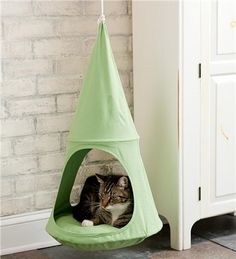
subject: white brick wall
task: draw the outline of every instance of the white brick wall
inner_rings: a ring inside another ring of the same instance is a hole
[[[42,191],[53,190],[57,188],[60,180],[61,178],[61,174],[57,173],[58,174],[52,173],[53,174],[46,173],[48,174],[43,174],[37,175],[35,180],[36,186],[35,186],[37,191]]]
[[[6,97],[15,97],[17,92],[17,97],[27,96],[31,96],[36,94],[36,80],[32,78],[21,78],[23,79],[10,80],[4,81],[3,84],[3,95]]]
[[[1,141],[1,157],[8,157],[12,155],[13,153],[12,145],[10,140],[9,139],[5,139]]]
[[[36,123],[36,129],[38,133],[44,133],[55,132],[59,132],[68,131],[69,130],[72,119],[73,114],[72,113],[68,114],[57,114],[59,113],[51,115],[43,116],[42,115],[37,118]]]
[[[78,98],[77,94],[67,94],[65,95],[58,95],[57,98],[57,111],[60,112],[73,112],[75,110]]]
[[[58,134],[46,134],[44,135],[38,135],[23,137],[14,141],[14,152],[16,155],[31,154],[39,154],[52,151],[56,151],[60,150],[60,135]]]
[[[32,175],[20,175],[15,177],[15,192],[18,194],[24,194],[31,193],[35,191],[35,175],[31,174]]]
[[[1,128],[1,132],[3,137],[12,137],[28,135],[35,134],[34,118],[30,117],[26,118],[14,118],[14,119],[9,116],[9,118],[4,118],[6,119],[2,120]]]
[[[79,94],[91,50],[96,38],[97,28],[97,21],[100,11],[100,1],[36,0],[1,0],[2,12],[2,71],[1,132],[1,215],[9,215],[53,207],[65,159],[66,139]],[[111,37],[112,46],[128,102],[132,111],[132,37],[131,14],[131,0],[120,0],[118,1],[105,1],[105,10],[107,26]],[[84,166],[80,168],[80,174],[84,177],[76,179],[76,187],[72,197],[76,199],[76,194],[86,176],[96,173],[106,173],[111,169],[114,173],[123,172],[120,166],[110,155],[97,151],[92,151],[85,160]]]
[[[49,97],[45,98],[35,98],[19,100],[20,99],[14,100],[9,100],[8,104],[9,110],[10,115],[13,117],[38,114],[51,113],[55,112],[56,110],[56,106],[55,97]]]
[[[23,156],[25,157],[19,156],[15,156],[11,157],[2,159],[1,164],[2,176],[14,176],[20,174],[27,174],[36,173],[37,171],[38,166],[37,161],[37,157],[35,156]]]
[[[45,154],[41,156],[39,156],[39,167],[40,171],[58,170],[63,168],[65,158],[64,156],[64,152],[61,152],[59,153]]]
[[[33,45],[34,51],[35,56],[38,57],[52,57],[56,56],[57,57],[64,56],[79,55],[81,52],[81,39],[77,38],[69,38],[63,39],[59,37],[60,38],[52,39],[47,39],[35,41]]]
[[[28,40],[25,40],[21,41],[6,41],[2,42],[2,57],[5,58],[31,58],[33,57],[32,46],[32,42]]]
[[[52,74],[53,70],[53,64],[52,60],[42,59],[6,59],[3,64],[3,70],[4,72],[3,77],[7,79],[7,80],[17,78],[33,77],[35,76],[42,75],[40,76]]]
[[[80,1],[40,1],[33,3],[34,13],[37,16],[72,16],[76,15],[76,16],[84,14],[83,13],[83,6],[80,2]]]
[[[2,15],[5,16],[13,16],[11,17],[20,16],[27,16],[32,14],[32,6],[30,2],[31,1],[25,1],[27,2],[21,1],[13,1],[15,2],[7,1],[2,1],[1,5],[2,11]]]
[[[67,93],[75,93],[79,91],[79,87],[81,83],[78,75],[71,76],[71,77],[67,75],[68,76],[62,76],[58,75],[53,77],[39,78],[38,81],[38,93],[41,95],[49,95]]]
[[[35,39],[45,37],[56,36],[56,32],[54,30],[54,23],[55,22],[50,19],[45,18],[25,17],[25,19],[22,19],[22,17],[16,18],[7,18],[9,17],[3,19],[4,36],[6,40],[27,39]],[[19,8],[21,8],[20,5]]]

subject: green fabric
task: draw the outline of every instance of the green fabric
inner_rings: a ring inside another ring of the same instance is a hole
[[[112,249],[137,244],[147,237],[159,231],[162,227],[162,223],[158,216],[140,154],[139,145],[139,138],[134,125],[125,97],[122,86],[112,52],[105,24],[102,21],[99,25],[99,32],[91,58],[80,96],[78,106],[71,127],[70,133],[68,139],[66,159],[65,165],[55,205],[47,226],[48,233],[60,242],[64,244],[83,249],[95,250],[96,249]],[[75,179],[78,170],[84,158],[91,149],[97,149],[105,151],[117,158],[125,169],[130,179],[132,185],[134,196],[134,211],[131,221],[124,227],[120,229],[107,225],[102,225],[90,227],[81,227],[80,223],[73,219],[71,212],[70,195]]]

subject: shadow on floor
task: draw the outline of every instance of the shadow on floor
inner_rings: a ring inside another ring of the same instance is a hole
[[[2,259],[106,259],[110,258],[119,259],[153,259],[162,258],[201,259],[236,259],[236,217],[228,215],[205,219],[200,221],[195,224],[192,230],[192,248],[184,251],[176,251],[170,248],[170,230],[168,225],[165,225],[159,233],[147,239],[139,245],[121,249],[108,251],[99,251],[87,252],[76,250],[76,249],[64,246],[59,246],[26,252],[3,256]]]
[[[194,225],[191,232],[203,238],[211,241],[230,249],[236,252],[236,216],[230,215],[223,215],[225,216],[221,216],[209,218],[201,220]]]

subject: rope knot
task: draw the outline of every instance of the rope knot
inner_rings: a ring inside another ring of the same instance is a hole
[[[103,22],[104,24],[105,20],[105,15],[103,14],[102,13],[98,19],[98,24],[100,24],[100,22]]]

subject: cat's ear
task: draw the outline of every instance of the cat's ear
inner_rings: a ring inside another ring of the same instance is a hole
[[[95,174],[95,175],[97,179],[100,184],[104,184],[105,180],[105,176],[97,174]]]
[[[127,188],[129,183],[128,182],[128,178],[125,176],[121,176],[123,177],[120,177],[117,183],[118,186],[123,188]]]

